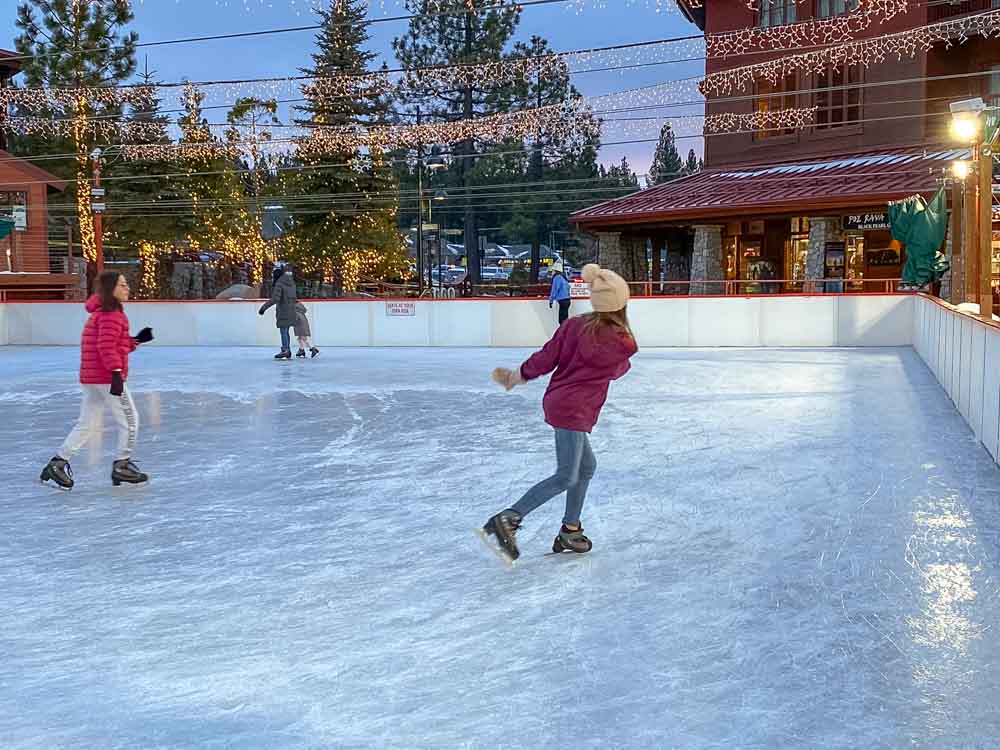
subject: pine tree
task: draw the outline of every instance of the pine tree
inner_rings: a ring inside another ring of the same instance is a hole
[[[407,69],[490,63],[509,57],[506,49],[519,23],[521,9],[515,5],[497,4],[495,0],[407,0],[406,7],[413,14],[406,34],[393,42],[397,57]],[[411,74],[408,79],[411,88],[432,103],[431,118],[436,121],[470,120],[503,111],[510,98],[509,83],[483,76],[476,80],[429,81]],[[452,150],[456,155],[449,177],[464,205],[464,236],[470,278],[474,284],[480,280],[480,256],[478,250],[477,208],[468,191],[475,183],[475,158],[478,153],[476,141],[471,139],[454,146]]]
[[[132,76],[136,69],[135,51],[138,38],[136,32],[126,32],[126,26],[134,20],[130,0],[25,0],[18,5],[16,51],[24,58],[22,70],[28,87],[76,88],[116,86]],[[104,104],[87,97],[74,97],[54,110],[21,112],[28,115],[72,119],[76,125],[70,138],[43,138],[25,139],[18,144],[18,149],[35,154],[72,152],[76,156],[72,165],[55,165],[52,170],[64,177],[75,177],[77,182],[71,184],[69,195],[76,203],[84,257],[92,261],[97,254],[91,214],[89,153],[102,142],[87,126],[87,119],[96,116],[121,115],[120,106]]]
[[[621,162],[607,170],[606,175],[606,179],[611,186],[618,186],[628,188],[638,188],[638,177],[631,167],[628,162],[627,157],[623,156]]]
[[[314,204],[293,214],[296,261],[308,271],[333,272],[344,290],[352,291],[363,275],[380,278],[400,275],[407,265],[402,240],[397,225],[397,205],[387,197],[395,187],[391,168],[377,155],[366,158],[356,150],[304,157],[306,168],[297,175],[293,189],[295,193],[323,198],[324,211],[317,211]],[[365,0],[330,0],[328,8],[318,10],[321,26],[316,38],[317,50],[312,55],[312,65],[301,72],[314,78],[366,74],[377,55],[365,48],[368,41]],[[370,127],[387,123],[389,104],[378,91],[364,88],[351,97],[335,96],[313,81],[302,88],[306,104],[298,110],[304,116],[296,122],[305,127]]]
[[[684,164],[677,149],[674,134],[670,123],[666,123],[661,130],[660,137],[649,172],[650,179],[654,185],[676,179],[682,175]]]
[[[700,171],[702,167],[700,160],[697,157],[694,149],[690,149],[687,158],[685,165],[684,170],[687,175],[691,175]]]
[[[132,252],[145,246],[144,253],[162,249],[177,238],[176,210],[172,204],[182,197],[177,193],[175,183],[167,176],[174,171],[175,165],[164,159],[141,159],[117,162],[113,176],[127,179],[117,180],[108,187],[107,199],[109,214],[106,223],[106,230],[111,244]],[[143,125],[135,139],[147,144],[167,144],[171,142],[168,134],[169,118],[161,112],[161,100],[155,94],[147,104],[133,110],[127,121]],[[155,72],[149,70],[147,65],[139,77],[141,85],[156,87]]]

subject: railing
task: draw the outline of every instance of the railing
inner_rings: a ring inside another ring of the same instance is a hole
[[[663,281],[629,282],[630,291],[635,296],[726,296],[828,294],[858,293],[889,294],[897,292],[901,279],[799,279],[795,280],[770,279],[766,280],[741,280]]]
[[[928,22],[933,23],[968,14],[987,11],[996,9],[1000,9],[1000,3],[996,0],[967,0],[962,2],[928,3]]]

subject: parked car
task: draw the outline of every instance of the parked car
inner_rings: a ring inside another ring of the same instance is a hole
[[[510,276],[510,271],[499,266],[486,266],[481,269],[481,277],[484,282],[505,282],[509,280]]]

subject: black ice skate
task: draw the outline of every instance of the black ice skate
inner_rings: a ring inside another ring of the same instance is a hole
[[[67,491],[72,489],[74,485],[71,466],[68,461],[55,455],[49,462],[43,470],[40,476],[40,481],[43,483],[50,481],[54,482],[59,488]]]
[[[507,562],[512,563],[517,560],[520,554],[516,542],[515,536],[521,524],[522,519],[519,514],[511,510],[505,510],[491,517],[480,531],[480,535],[484,542],[502,556]],[[492,544],[489,539],[490,535],[496,538],[496,545]]]
[[[300,348],[297,352],[295,356],[298,358],[304,358],[306,357],[306,353],[304,349]]]
[[[559,533],[555,538],[552,549],[553,553],[569,552],[580,553],[585,553],[590,551],[593,546],[591,540],[583,534],[583,527],[572,531],[563,524]]]
[[[313,347],[309,350],[311,354],[311,358],[314,358],[319,355],[320,351],[317,347]]]
[[[283,351],[278,354],[273,358],[276,360],[283,360],[288,359],[288,360],[292,359],[292,355],[290,350],[288,351]]]
[[[129,459],[119,460],[114,462],[111,477],[113,485],[117,487],[124,483],[129,484],[143,484],[148,482],[149,478],[145,473],[141,472],[135,464]]]

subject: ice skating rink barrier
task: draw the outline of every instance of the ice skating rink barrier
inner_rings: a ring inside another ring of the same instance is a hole
[[[932,297],[920,296],[914,298],[913,330],[913,347],[931,370],[975,435],[995,460],[1000,464],[1000,324],[983,320]]]
[[[838,347],[911,346],[913,295],[847,295],[839,296],[640,298],[631,301],[628,311],[641,347]],[[542,345],[556,329],[556,312],[544,301],[471,299],[404,302],[370,301],[306,301],[315,344],[321,347],[533,347]],[[148,325],[154,327],[158,346],[276,346],[278,338],[272,309],[264,317],[257,315],[258,301],[210,301],[202,302],[130,302],[126,310],[135,329]],[[0,345],[77,345],[86,314],[81,303],[45,302],[0,303]],[[574,301],[573,314],[590,311],[588,300]]]
[[[635,299],[630,303],[630,317],[641,347],[871,347],[912,346],[931,369],[972,430],[996,461],[1000,462],[1000,328],[929,296],[873,295]],[[477,299],[408,302],[366,301],[306,301],[315,344],[322,347],[538,347],[556,330],[556,314],[545,302]],[[134,329],[152,325],[158,346],[278,346],[273,311],[259,317],[257,301],[205,302],[130,302],[127,309]],[[86,314],[81,303],[29,302],[0,304],[0,345],[77,345]],[[590,310],[588,301],[576,301],[573,308],[574,315]]]

